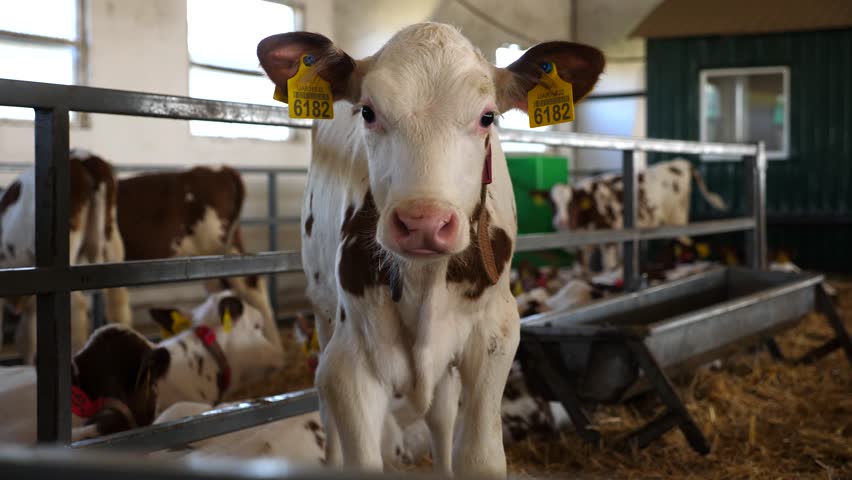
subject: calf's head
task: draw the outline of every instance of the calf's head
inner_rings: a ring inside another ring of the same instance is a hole
[[[368,156],[370,188],[378,214],[376,239],[381,246],[402,258],[421,260],[459,253],[470,244],[468,223],[480,200],[486,159],[493,153],[496,161],[504,159],[492,125],[499,113],[514,108],[527,110],[527,92],[540,82],[545,69],[554,63],[562,79],[572,83],[575,102],[591,91],[604,65],[603,54],[593,47],[567,42],[548,42],[533,47],[507,68],[496,68],[453,26],[424,22],[399,31],[377,54],[362,60],[354,60],[325,37],[314,33],[296,32],[270,36],[259,43],[257,53],[263,68],[279,89],[287,93],[287,80],[297,73],[303,55],[310,55],[315,62],[315,72],[329,83],[335,99],[350,102],[335,104],[336,114],[358,116],[360,124],[352,132],[346,143],[363,142]]]
[[[283,368],[285,359],[281,345],[273,343],[263,334],[264,318],[260,311],[237,296],[230,289],[210,295],[205,301],[190,312],[186,312],[173,308],[156,308],[150,310],[152,318],[171,335],[182,334],[181,328],[204,326],[210,327],[215,331],[217,340],[232,371],[233,381],[231,388],[235,389],[263,379]],[[190,331],[182,335],[193,335]]]
[[[157,348],[136,332],[124,326],[110,325],[95,331],[82,349],[73,359],[73,374],[72,383],[78,393],[74,400],[75,408],[91,411],[83,415],[88,416],[88,423],[97,425],[98,434],[107,434],[151,424],[155,418],[158,395],[156,384],[169,368],[170,354],[163,348]]]

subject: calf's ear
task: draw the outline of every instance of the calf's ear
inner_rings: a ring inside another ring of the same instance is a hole
[[[498,68],[496,78],[498,107],[502,112],[514,108],[527,111],[527,93],[539,83],[544,72],[542,65],[553,62],[561,79],[572,84],[573,99],[576,104],[592,90],[604,68],[605,62],[603,53],[595,47],[571,42],[555,41],[539,44],[529,49],[517,60],[505,68]]]
[[[287,81],[298,72],[302,55],[312,55],[316,62],[315,67],[317,74],[329,83],[335,100],[346,99],[356,103],[360,94],[360,81],[366,68],[366,61],[356,61],[333,43],[330,39],[320,34],[307,32],[292,32],[270,36],[264,39],[257,45],[257,55],[263,69],[283,94],[283,98],[287,99]]]
[[[158,347],[152,349],[144,354],[137,375],[137,384],[141,381],[149,381],[154,384],[167,373],[170,363],[170,352],[164,347]]]
[[[219,300],[218,308],[219,318],[226,332],[230,330],[234,324],[242,317],[244,310],[243,302],[239,297],[233,296],[226,296]]]
[[[150,308],[149,312],[153,320],[162,327],[161,335],[165,338],[175,335],[192,326],[192,319],[191,314],[186,313],[174,308]]]

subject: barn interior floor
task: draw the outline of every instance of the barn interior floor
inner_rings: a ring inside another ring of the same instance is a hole
[[[712,453],[702,457],[691,450],[679,432],[671,432],[641,451],[619,451],[606,445],[594,446],[586,444],[569,428],[556,436],[533,437],[506,447],[510,473],[513,478],[571,478],[588,479],[611,478],[755,479],[808,478],[833,479],[852,478],[852,367],[840,351],[835,352],[812,365],[793,365],[773,360],[766,351],[740,353],[728,358],[715,367],[701,369],[692,376],[676,380],[679,393],[712,445]],[[287,358],[285,371],[258,385],[232,393],[229,400],[271,395],[310,387],[314,381],[292,327],[284,326],[281,332]],[[627,405],[601,408],[594,415],[605,439],[612,443],[659,412],[657,404],[641,400]],[[796,357],[830,337],[831,333],[820,315],[812,314],[804,318],[800,325],[779,337],[778,342],[787,356]],[[835,278],[830,282],[837,289],[839,308],[848,328],[852,330],[852,278]],[[417,470],[429,470],[427,461],[411,468]]]
[[[812,365],[793,365],[773,360],[766,351],[740,353],[728,358],[718,366],[699,370],[690,377],[677,380],[677,387],[688,408],[711,443],[713,451],[705,457],[694,453],[679,432],[673,431],[641,451],[617,451],[613,447],[587,445],[570,428],[557,436],[532,438],[506,447],[510,473],[515,478],[628,478],[739,479],[817,478],[826,479],[852,478],[852,367],[841,352],[835,352]],[[234,399],[272,394],[309,387],[313,379],[291,329],[281,331],[288,357],[287,370],[269,382],[235,393]],[[605,438],[612,442],[658,413],[657,404],[641,400],[628,405],[600,408],[594,416]],[[812,314],[804,318],[800,325],[779,337],[778,342],[785,353],[794,358],[831,337],[831,332],[820,315]],[[839,306],[848,328],[852,330],[852,278],[834,278],[831,283],[837,289]],[[413,469],[429,470],[428,460]]]

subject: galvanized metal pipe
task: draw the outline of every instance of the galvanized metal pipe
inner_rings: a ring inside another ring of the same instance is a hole
[[[269,172],[267,176],[267,211],[268,245],[269,251],[276,251],[278,247],[277,237],[278,233],[277,222],[278,211],[277,176],[274,172]],[[268,274],[269,293],[269,299],[274,318],[277,318],[278,308],[278,301],[277,278],[275,273]]]
[[[69,200],[70,196],[68,150],[69,140],[69,112],[64,109],[35,109],[35,203],[36,207],[35,250],[37,267],[47,269],[66,269],[69,264]],[[71,430],[70,391],[71,374],[70,367],[70,298],[68,289],[58,286],[50,290],[43,291],[37,297],[37,438],[39,443],[69,443]]]
[[[159,260],[136,261],[59,267],[0,269],[0,295],[16,295],[110,288],[122,286],[138,286],[201,280],[213,278],[302,271],[300,252],[268,252],[251,255],[188,257]]]
[[[623,229],[632,229],[638,227],[638,192],[641,187],[638,183],[638,175],[634,160],[634,151],[624,151],[622,160],[623,178]],[[623,272],[622,276],[624,288],[628,291],[636,291],[640,285],[639,246],[639,238],[629,240],[623,243]]]
[[[197,441],[264,424],[317,410],[318,406],[317,395],[314,388],[300,391],[256,399],[212,410],[199,415],[186,417],[170,422],[73,443],[73,447],[91,449],[116,448],[146,453],[165,449],[181,447]]]
[[[190,120],[203,120],[250,124],[286,126],[293,128],[310,128],[313,121],[290,118],[286,106],[271,106],[209,100],[178,96],[146,93],[70,85],[60,85],[47,83],[0,79],[0,105],[49,109],[59,107],[71,111]]]
[[[611,136],[565,132],[533,131],[509,129],[504,129],[499,132],[500,140],[505,141],[523,143],[536,143],[550,146],[628,151],[639,151],[684,154],[721,155],[736,156],[757,155],[757,147],[752,144],[736,144],[701,142],[678,140],[648,139],[643,138]]]

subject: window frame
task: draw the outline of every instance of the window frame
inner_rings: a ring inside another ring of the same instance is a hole
[[[705,115],[708,109],[707,100],[704,90],[710,77],[745,77],[750,75],[771,74],[782,74],[782,92],[784,104],[783,135],[783,146],[782,150],[766,151],[766,157],[770,160],[785,160],[789,158],[791,149],[790,140],[790,113],[791,109],[790,94],[790,66],[778,65],[776,66],[746,67],[703,69],[699,73],[698,91],[699,99],[699,138],[701,142],[707,142],[707,127]],[[745,118],[743,82],[737,81],[735,108],[735,127],[738,131],[744,127]],[[701,161],[724,161],[739,160],[739,158],[715,155],[701,155]]]
[[[189,92],[190,88],[189,82],[191,69],[197,67],[218,72],[259,77],[265,77],[265,74],[261,71],[215,65],[194,61],[189,51],[189,38],[187,33],[186,43],[188,64],[187,69],[187,96],[191,96]],[[273,140],[255,137],[225,137],[193,134],[188,122],[187,124],[190,137],[195,138],[202,138],[213,139],[222,141],[233,140],[244,140],[270,142],[292,142],[302,140],[300,129],[289,127],[280,127],[289,129],[289,133],[286,139],[282,140]],[[303,3],[289,0],[263,0],[268,2],[280,4],[292,8],[294,13],[294,31],[299,31],[304,29],[305,23],[305,8]]]
[[[16,32],[5,30],[0,30],[0,40],[6,40],[40,46],[72,46],[74,53],[73,85],[87,85],[89,80],[88,69],[88,23],[86,17],[89,0],[75,0],[77,13],[77,34],[75,40],[32,34]],[[90,128],[90,115],[86,112],[70,112],[70,127]],[[35,121],[10,118],[0,118],[0,125],[32,126]]]

